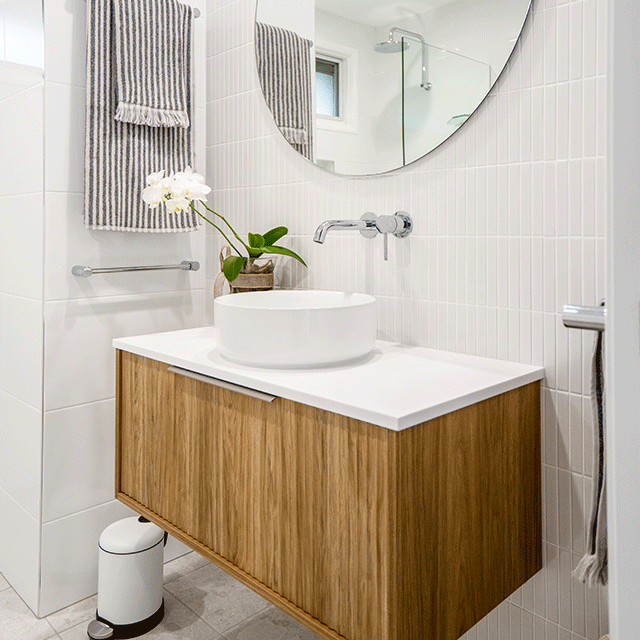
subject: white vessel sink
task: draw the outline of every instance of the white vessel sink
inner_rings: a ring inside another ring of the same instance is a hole
[[[220,297],[214,301],[214,323],[216,331],[216,343],[222,355],[233,362],[260,367],[307,367],[334,364],[366,356],[373,348],[377,330],[375,298],[365,294],[324,291],[277,290],[273,291],[232,294]]]

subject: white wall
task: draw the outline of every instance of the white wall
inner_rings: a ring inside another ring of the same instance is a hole
[[[44,33],[41,2],[7,2],[0,5],[6,35],[13,20],[34,25],[29,37],[4,38],[10,52],[0,70],[0,163],[0,210],[3,232],[0,236],[0,337],[0,570],[34,611],[42,616],[93,594],[97,588],[97,538],[106,525],[132,512],[114,499],[114,400],[115,362],[112,338],[196,326],[203,324],[205,269],[195,273],[177,271],[98,275],[83,280],[70,275],[74,263],[96,267],[144,264],[174,264],[189,258],[205,263],[205,233],[157,234],[87,231],[82,220],[85,81],[85,0],[44,0]],[[196,167],[205,170],[205,18],[195,21],[196,90],[195,101]],[[44,49],[44,83],[41,66],[8,64],[20,51],[21,41],[32,60],[38,37],[40,58]],[[183,551],[176,542],[168,552],[174,555]],[[204,3],[193,2],[204,12]]]
[[[314,37],[314,0],[264,0],[259,6],[256,15],[259,22],[276,26],[292,31],[303,37],[313,41]]]
[[[86,279],[71,276],[72,265],[107,266],[146,264],[175,264],[188,258],[204,262],[204,230],[192,233],[168,234],[87,231],[82,223],[85,78],[85,0],[72,0],[61,5],[58,0],[45,0],[45,108],[44,363],[43,497],[42,524],[42,582],[39,612],[42,616],[96,592],[97,583],[96,540],[105,525],[131,512],[114,499],[114,410],[115,362],[112,338],[202,325],[204,304],[204,270],[194,273],[178,271],[99,275]],[[205,85],[196,80],[195,109],[196,169],[204,165]],[[204,19],[194,21],[195,78],[204,79]],[[205,3],[192,2],[204,12]]]
[[[39,571],[42,399],[42,360],[43,160],[43,43],[42,8],[40,0],[7,0],[0,4],[0,162],[0,333],[0,570],[32,609],[37,607]]]
[[[584,551],[585,518],[591,493],[591,427],[588,375],[593,336],[588,332],[570,331],[561,325],[560,310],[563,303],[595,305],[605,291],[605,140],[606,0],[540,0],[506,72],[482,107],[456,135],[423,160],[390,175],[358,179],[333,176],[297,156],[277,130],[261,95],[254,65],[252,9],[245,0],[209,0],[208,98],[208,180],[215,188],[211,203],[246,231],[283,224],[290,227],[289,244],[309,262],[308,271],[291,261],[281,261],[278,276],[282,285],[370,292],[378,297],[380,338],[544,366],[542,467],[544,518],[544,569],[467,634],[466,640],[514,640],[529,638],[552,640],[596,640],[607,631],[607,595],[604,589],[587,589],[569,576]],[[404,208],[415,218],[415,232],[405,240],[390,239],[390,262],[382,262],[382,239],[368,240],[352,232],[331,232],[323,246],[312,243],[311,236],[322,219],[360,217],[366,210],[385,215]],[[212,267],[207,284],[210,288],[219,241],[210,234],[207,249]],[[225,38],[217,36],[223,28],[230,34]]]
[[[640,316],[639,312],[640,230],[638,215],[640,152],[640,131],[637,125],[637,116],[640,109],[640,56],[637,46],[637,27],[640,16],[640,5],[616,0],[609,4],[610,31],[609,90],[609,120],[608,175],[610,215],[608,229],[609,266],[607,300],[606,354],[607,462],[607,522],[609,537],[609,562],[611,614],[611,638],[640,638],[640,613],[637,596],[640,589],[640,510],[638,506],[638,453],[640,449],[640,433],[638,426],[640,371]]]

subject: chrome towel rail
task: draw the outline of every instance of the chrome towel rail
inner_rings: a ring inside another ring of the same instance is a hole
[[[607,312],[606,307],[602,306],[594,307],[589,306],[563,305],[562,321],[565,327],[601,331],[605,331],[606,318]]]
[[[183,261],[177,265],[164,265],[142,266],[122,267],[100,268],[95,269],[87,266],[75,265],[72,269],[72,275],[79,277],[89,277],[94,274],[127,272],[165,270],[176,270],[195,271],[199,270],[200,266],[199,262],[195,261]]]

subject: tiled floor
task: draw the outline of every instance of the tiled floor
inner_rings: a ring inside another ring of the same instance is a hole
[[[190,553],[165,565],[164,578],[165,617],[161,624],[143,637],[157,640],[320,640],[317,636],[271,605],[252,591],[195,553]],[[0,573],[0,638],[4,640],[87,640],[86,632],[89,621],[95,617],[97,600],[94,596],[38,621]]]

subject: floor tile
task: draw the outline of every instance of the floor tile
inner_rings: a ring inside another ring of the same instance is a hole
[[[83,622],[87,622],[95,618],[97,606],[97,596],[92,596],[52,614],[45,618],[58,633],[75,626]]]
[[[10,587],[9,583],[6,580],[2,574],[0,572],[0,591],[2,591]]]
[[[246,619],[269,606],[268,602],[214,565],[210,564],[167,584],[165,588],[216,630],[222,633]]]
[[[15,640],[46,640],[56,636],[55,631],[45,619],[38,620],[20,598],[13,589],[4,589],[0,594],[0,638]]]
[[[227,640],[321,640],[318,636],[302,625],[284,613],[274,607],[270,607],[266,610],[259,613],[226,632],[223,637]]]
[[[168,562],[164,565],[164,582],[165,584],[181,577],[195,570],[210,564],[209,561],[204,558],[197,553],[191,552],[172,561]]]
[[[222,640],[220,636],[208,625],[200,619],[182,603],[165,591],[164,595],[165,601],[165,616],[162,622],[154,629],[141,637],[145,639],[164,640]],[[83,623],[61,633],[60,636],[61,640],[87,640],[86,632],[88,623]]]

